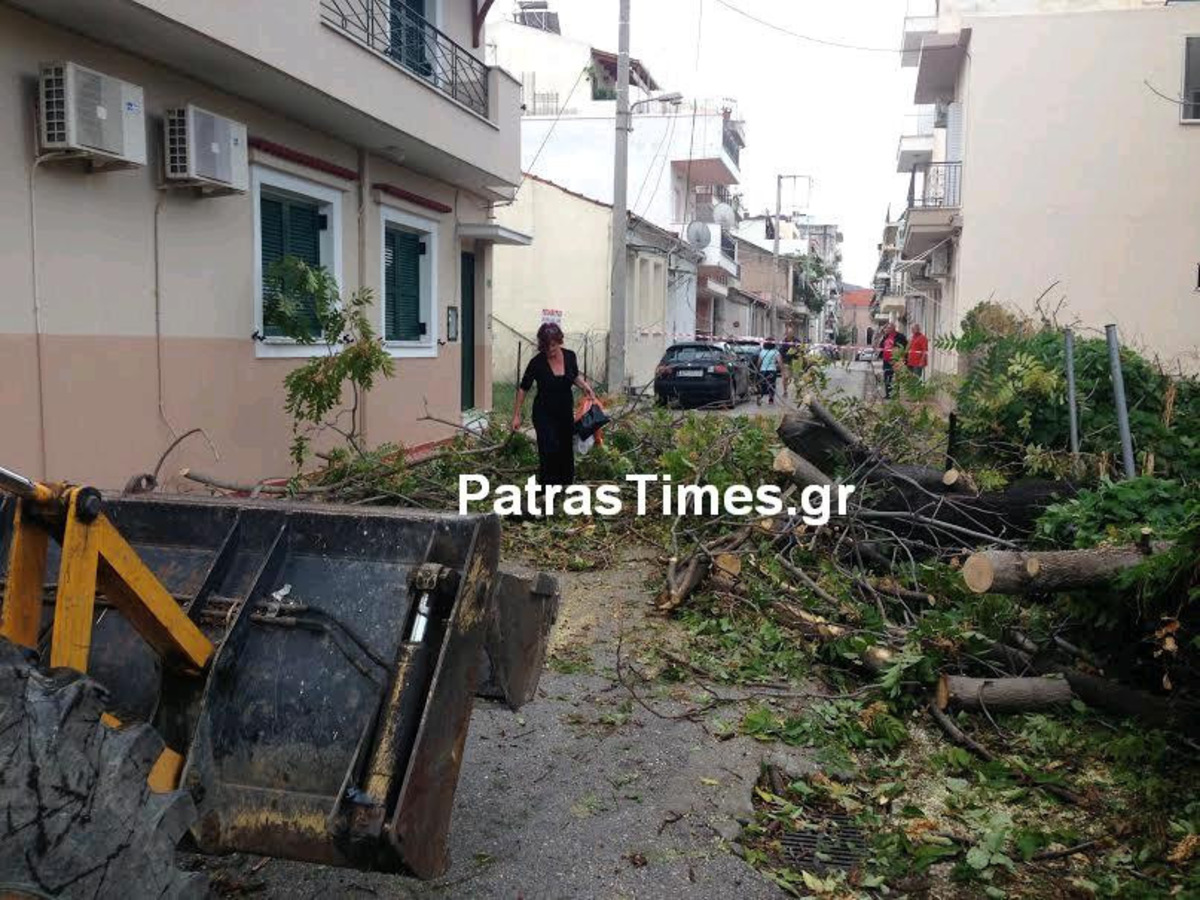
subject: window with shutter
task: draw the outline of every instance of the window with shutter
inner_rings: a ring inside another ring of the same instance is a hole
[[[322,265],[320,246],[323,220],[319,204],[263,192],[260,197],[260,220],[264,305],[263,313],[264,335],[268,337],[283,337],[283,330],[273,319],[273,302],[276,295],[269,278],[272,266],[284,257],[292,256],[315,268]],[[310,324],[310,330],[315,331],[317,327],[315,307],[302,311]]]
[[[420,263],[423,239],[417,234],[388,227],[385,231],[384,251],[385,285],[384,335],[387,341],[417,341],[422,337]]]

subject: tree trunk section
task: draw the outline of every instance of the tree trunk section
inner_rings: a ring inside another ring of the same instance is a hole
[[[970,590],[976,593],[1024,594],[1100,587],[1110,584],[1119,573],[1142,563],[1148,556],[1138,547],[1126,546],[1076,550],[1040,552],[987,551],[971,554],[962,570],[964,581]],[[1154,550],[1159,551],[1166,545],[1158,545]]]
[[[785,475],[800,488],[811,486],[830,486],[834,483],[831,478],[806,459],[790,449],[784,448],[776,455],[773,465],[773,471]]]
[[[940,709],[952,708],[971,710],[985,709],[990,712],[1028,711],[1049,708],[1067,704],[1074,697],[1069,682],[1062,678],[1032,677],[990,678],[973,678],[961,676],[941,675],[937,689],[936,700]]]

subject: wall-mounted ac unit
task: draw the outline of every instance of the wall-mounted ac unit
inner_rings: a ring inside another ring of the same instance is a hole
[[[249,185],[247,132],[244,124],[215,114],[190,104],[184,107],[167,109],[164,120],[164,171],[168,183],[227,191],[245,192]]]
[[[143,88],[70,62],[42,63],[39,82],[40,113],[39,131],[41,150],[46,151],[64,151],[86,156],[106,166],[144,166],[147,162]]]

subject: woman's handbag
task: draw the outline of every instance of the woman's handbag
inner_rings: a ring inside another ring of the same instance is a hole
[[[574,428],[575,434],[581,441],[585,441],[597,434],[597,432],[612,420],[606,415],[598,401],[593,401],[589,398],[584,399],[581,412],[577,415]]]

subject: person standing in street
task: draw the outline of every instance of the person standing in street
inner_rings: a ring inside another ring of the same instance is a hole
[[[782,359],[781,355],[773,340],[769,339],[764,343],[759,355],[759,378],[760,390],[756,402],[760,406],[764,395],[768,396],[768,403],[774,405],[776,386],[776,381],[778,377]]]
[[[536,382],[537,387],[532,416],[537,439],[539,462],[539,485],[571,485],[574,480],[574,402],[572,387],[579,387],[590,399],[595,400],[594,390],[580,372],[574,352],[564,349],[564,334],[556,323],[544,323],[537,332],[539,353],[530,359],[517,392],[512,422],[513,432],[520,429],[525,395]]]
[[[912,338],[908,346],[907,359],[907,366],[910,373],[921,379],[928,364],[928,339],[923,333],[920,325],[914,323],[912,327]]]
[[[907,338],[896,329],[895,325],[890,322],[884,326],[880,342],[885,398],[891,398],[894,375],[894,360],[903,359],[903,349],[907,344]]]
[[[797,343],[794,326],[788,325],[780,348],[781,376],[781,396],[787,399],[792,372],[792,366],[797,358],[799,349]]]

